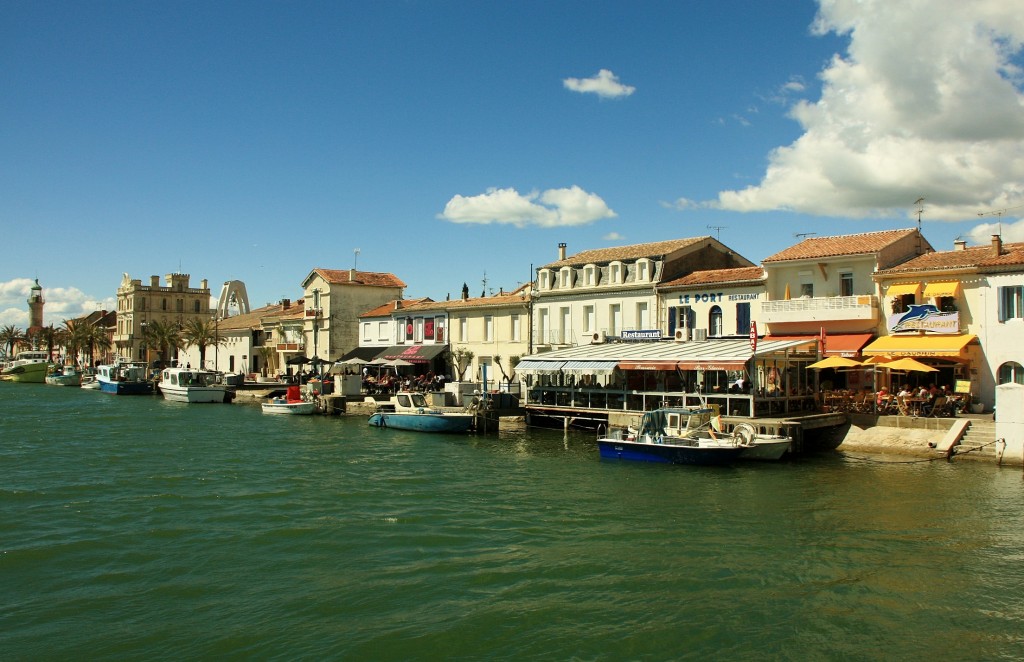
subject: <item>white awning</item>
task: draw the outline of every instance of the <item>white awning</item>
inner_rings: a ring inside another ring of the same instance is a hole
[[[618,361],[582,360],[566,361],[562,368],[562,372],[579,375],[588,374],[602,376],[610,375],[617,365]]]
[[[566,361],[552,361],[546,360],[526,359],[519,362],[514,369],[516,374],[554,374],[560,372]]]

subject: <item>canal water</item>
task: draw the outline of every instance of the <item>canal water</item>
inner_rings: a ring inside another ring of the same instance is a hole
[[[77,389],[0,382],[0,653],[4,660],[69,659],[554,659],[558,660],[781,659],[1021,659],[1024,655],[1024,490],[1021,471],[968,461],[904,462],[832,452],[788,462],[715,469],[601,462],[591,435],[534,429],[488,436],[436,436],[370,428],[363,417],[270,417],[251,405],[185,405],[147,396],[119,397]]]

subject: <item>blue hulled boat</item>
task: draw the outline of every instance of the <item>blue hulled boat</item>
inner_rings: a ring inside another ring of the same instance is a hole
[[[460,433],[469,431],[474,423],[474,414],[454,411],[446,411],[429,407],[423,394],[410,392],[399,392],[392,400],[393,411],[377,411],[369,418],[368,424],[376,427],[425,432]]]
[[[102,365],[97,368],[96,378],[100,391],[107,393],[119,395],[147,395],[153,393],[153,384],[148,378],[148,366],[144,363],[119,361],[112,364]]]
[[[655,410],[644,414],[638,430],[617,430],[606,437],[598,439],[600,457],[606,459],[698,465],[717,465],[728,464],[742,459],[746,446],[735,436],[715,432],[711,421],[719,415],[716,407],[698,407],[694,408],[669,408]]]

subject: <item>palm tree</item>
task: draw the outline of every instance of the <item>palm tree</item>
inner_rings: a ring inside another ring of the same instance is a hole
[[[205,365],[206,347],[224,344],[226,339],[218,335],[216,323],[212,320],[204,320],[192,318],[186,322],[181,334],[181,338],[185,347],[194,346],[198,347],[200,356],[200,369]]]
[[[258,347],[259,354],[263,360],[263,372],[264,376],[272,375],[276,370],[275,360],[276,356],[276,348],[266,345]]]
[[[82,348],[82,335],[86,324],[79,320],[69,320],[65,319],[62,323],[62,327],[61,331],[63,336],[66,356],[74,359],[75,364],[79,364],[79,355]]]
[[[152,321],[144,326],[142,339],[148,346],[157,348],[161,364],[165,364],[169,361],[171,350],[179,350],[182,346],[181,330],[176,323],[164,323],[157,321]]]
[[[110,350],[113,344],[110,338],[102,327],[92,324],[85,323],[80,325],[82,327],[80,331],[76,331],[79,336],[80,347],[87,354],[89,361],[89,366],[92,367],[95,359],[94,350],[99,350],[104,353]]]
[[[60,344],[60,340],[57,328],[52,323],[38,330],[39,342],[46,346],[48,356],[48,360],[53,360],[54,348]]]
[[[6,349],[6,355],[12,359],[16,347],[26,341],[25,333],[20,329],[14,325],[8,325],[0,329],[0,345]]]

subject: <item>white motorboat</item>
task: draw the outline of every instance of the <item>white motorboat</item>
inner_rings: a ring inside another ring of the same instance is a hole
[[[272,398],[261,404],[262,412],[266,414],[301,415],[306,415],[313,414],[316,409],[316,402],[302,399],[301,394],[301,389],[297,386],[290,386],[285,396]]]
[[[228,400],[228,387],[219,381],[219,374],[215,372],[184,367],[170,367],[162,370],[159,388],[165,399],[171,401],[193,403],[221,403]]]

